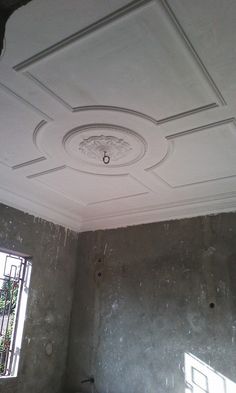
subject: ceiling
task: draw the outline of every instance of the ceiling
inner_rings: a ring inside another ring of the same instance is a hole
[[[101,229],[219,212],[236,210],[236,52],[235,47],[236,25],[236,2],[231,0],[157,0],[128,2],[124,0],[34,0],[13,14],[7,23],[4,52],[0,64],[0,201],[12,206],[78,231]],[[103,163],[104,152],[111,159],[107,165]]]

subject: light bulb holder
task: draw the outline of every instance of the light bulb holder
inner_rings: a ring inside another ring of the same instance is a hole
[[[110,163],[110,157],[106,152],[105,150],[104,152],[103,159],[103,163],[106,165]]]

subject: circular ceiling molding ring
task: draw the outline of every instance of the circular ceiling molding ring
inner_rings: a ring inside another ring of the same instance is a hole
[[[109,156],[110,160],[109,165],[110,168],[116,168],[135,164],[137,162],[143,158],[148,148],[147,143],[139,134],[127,128],[111,124],[88,124],[88,125],[75,128],[66,134],[63,139],[63,145],[67,153],[75,159],[80,160],[89,165],[100,167],[104,166],[103,158],[105,153]]]
[[[73,113],[77,113],[87,111],[85,112],[92,111],[103,111],[105,110],[111,112],[116,112],[125,113],[138,117],[142,118],[155,124],[163,123],[163,119],[159,120],[158,120],[151,116],[143,113],[139,111],[133,109],[121,107],[120,106],[98,105],[88,105],[86,106],[79,106],[75,108],[73,108]]]
[[[34,137],[34,142],[37,147],[44,155],[53,159],[60,165],[64,165],[80,171],[93,174],[114,175],[127,174],[137,170],[145,170],[163,161],[167,155],[168,147],[168,142],[163,131],[161,126],[156,124],[148,119],[126,111],[115,111],[108,108],[91,108],[84,110],[68,114],[58,115],[54,121],[46,124],[42,124],[35,130]],[[109,164],[105,164],[102,160],[105,153],[110,157]]]

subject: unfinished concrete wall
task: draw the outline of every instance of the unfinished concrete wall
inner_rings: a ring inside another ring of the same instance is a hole
[[[236,214],[224,214],[220,215],[204,217],[112,230],[79,234],[79,267],[73,308],[67,378],[67,392],[92,392],[90,385],[80,383],[81,380],[91,375],[95,377],[95,391],[99,393],[185,393],[184,354],[188,352],[210,365],[216,370],[236,382]]]
[[[57,393],[61,391],[61,387],[64,377],[68,337],[68,332],[73,291],[77,248],[77,234],[48,222],[0,204],[0,249],[3,248],[33,256],[32,265],[31,287],[30,289],[23,341],[22,354],[20,364],[19,377],[10,379],[0,379],[0,393]],[[53,351],[50,356],[46,354],[46,346],[50,342],[53,346]]]

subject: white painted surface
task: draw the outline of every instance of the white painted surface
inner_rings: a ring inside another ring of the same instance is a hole
[[[215,393],[234,393],[236,389],[236,383],[223,375],[217,370],[209,366],[209,365],[190,353],[184,353],[185,363],[184,367],[185,377],[185,393],[200,393],[204,392]]]
[[[235,210],[236,204],[236,83],[235,53],[234,48],[236,3],[228,0],[209,0],[209,4],[203,1],[185,0],[167,2],[163,0],[137,1],[135,7],[127,6],[128,1],[80,1],[36,0],[17,11],[8,22],[6,36],[6,50],[0,62],[0,201],[76,230],[97,229]],[[99,157],[91,159],[91,152],[81,153],[80,144],[94,136],[100,139],[99,152],[106,148],[115,153],[110,165],[104,165]],[[109,136],[113,137],[114,145],[109,147]],[[124,155],[121,146],[130,146]],[[124,6],[121,11],[108,15]],[[222,13],[229,16],[222,19]],[[104,16],[108,19],[99,22]]]

